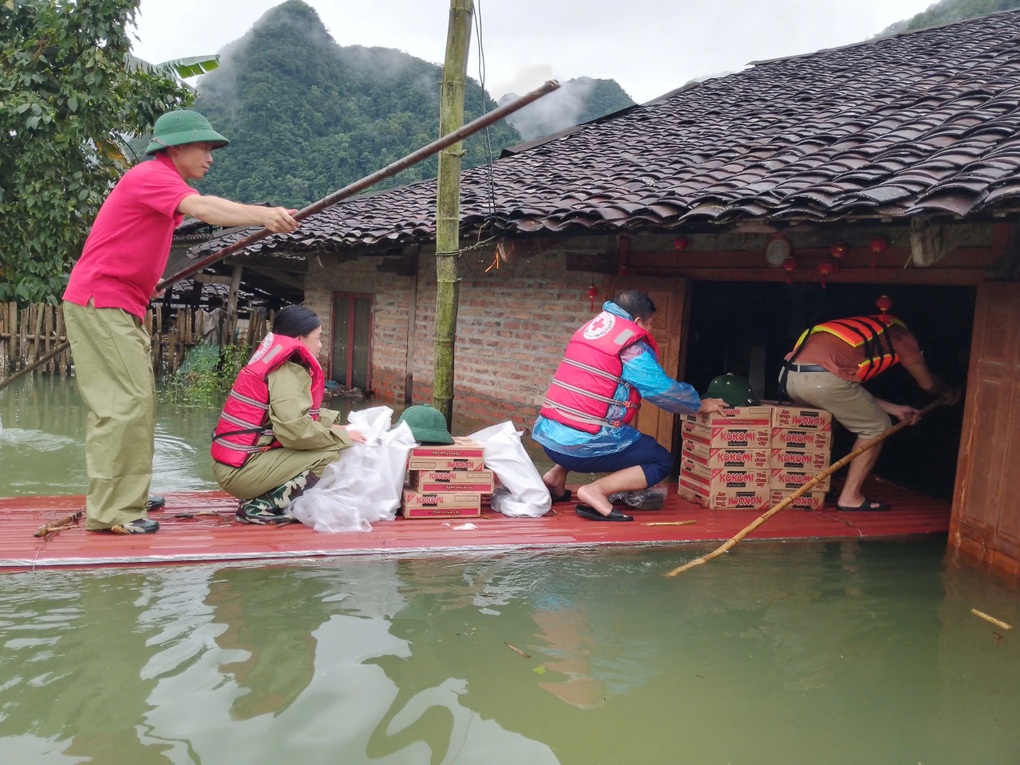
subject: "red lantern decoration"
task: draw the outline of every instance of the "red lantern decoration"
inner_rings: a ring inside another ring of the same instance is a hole
[[[882,314],[886,314],[893,306],[893,300],[887,295],[881,295],[876,301],[876,306],[878,307]]]
[[[835,243],[830,248],[830,253],[837,267],[841,260],[847,253],[848,248],[842,243]]]
[[[826,277],[837,271],[837,264],[835,260],[831,259],[824,259],[819,262],[817,267],[820,274],[821,287],[826,290]]]
[[[681,236],[674,239],[673,245],[675,251],[683,251],[688,246],[688,242],[685,237]]]
[[[782,267],[786,273],[786,281],[792,285],[792,280],[790,275],[798,266],[797,260],[793,256],[789,256],[781,262]]]
[[[590,310],[594,313],[594,299],[599,295],[597,288],[592,284],[587,290],[586,295],[590,301]]]
[[[872,254],[871,261],[871,268],[874,269],[876,262],[876,256],[882,254],[888,249],[889,244],[887,239],[883,237],[877,237],[872,239],[869,246]]]

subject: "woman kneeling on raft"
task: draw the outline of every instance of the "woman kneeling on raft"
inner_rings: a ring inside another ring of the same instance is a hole
[[[241,522],[259,524],[285,523],[293,520],[286,511],[292,501],[317,482],[325,466],[340,458],[340,452],[355,443],[364,443],[365,436],[338,423],[341,413],[320,407],[324,390],[324,374],[316,357],[322,347],[320,319],[311,310],[297,305],[284,307],[275,317],[272,328],[235,381],[214,432],[211,450],[214,475],[222,489],[241,500],[235,517]]]

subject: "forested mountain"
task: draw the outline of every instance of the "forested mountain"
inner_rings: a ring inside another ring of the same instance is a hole
[[[909,19],[895,23],[881,32],[878,36],[884,36],[942,25],[984,16],[996,12],[1020,7],[1020,0],[937,0],[925,10]]]
[[[393,162],[438,138],[441,67],[396,50],[337,45],[328,33],[315,10],[300,0],[289,0],[267,12],[245,36],[223,52],[220,68],[200,79],[195,108],[207,116],[215,127],[232,141],[229,150],[215,153],[215,167],[200,187],[203,192],[249,201],[304,206]],[[470,78],[465,97],[465,122],[497,106]],[[503,120],[487,130],[493,158],[505,147],[521,141],[518,133]],[[435,156],[377,187],[400,185],[437,175]],[[484,134],[480,133],[465,141],[465,168],[489,161]]]

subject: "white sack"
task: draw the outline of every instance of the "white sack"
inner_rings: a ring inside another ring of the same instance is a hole
[[[394,519],[401,502],[408,454],[411,448],[417,445],[409,426],[403,422],[390,431],[393,410],[383,406],[349,413],[348,419],[353,428],[366,436],[366,444],[356,443],[341,452],[339,460],[326,466],[318,483],[293,501],[289,509],[296,519],[320,532],[371,531],[373,522]]]
[[[468,437],[483,445],[483,457],[486,467],[494,472],[499,481],[499,486],[492,496],[491,504],[494,509],[508,516],[523,516],[536,517],[544,515],[551,509],[552,501],[549,492],[535,466],[525,450],[521,439],[522,431],[517,431],[511,421],[506,422],[480,430]]]

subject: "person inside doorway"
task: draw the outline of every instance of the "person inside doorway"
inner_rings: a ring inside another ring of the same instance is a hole
[[[149,498],[155,436],[155,385],[149,335],[143,325],[148,304],[167,265],[175,227],[188,215],[215,226],[259,225],[279,234],[296,230],[295,210],[244,204],[201,194],[187,183],[204,178],[213,162],[212,152],[229,144],[198,111],[181,110],[167,113],[158,118],[146,154],[155,157],[128,170],[102,204],[63,294],[63,308],[77,384],[87,408],[86,449],[87,473],[86,530],[129,534],[158,532],[159,523],[148,518],[148,510],[163,505],[162,498]]]
[[[864,315],[829,321],[811,327],[803,333],[784,361],[780,377],[780,396],[785,395],[796,404],[825,409],[855,436],[854,450],[888,430],[893,416],[914,425],[920,420],[920,411],[909,405],[892,403],[873,395],[862,385],[897,364],[901,364],[925,393],[944,398],[947,404],[955,404],[962,394],[929,370],[917,340],[900,319],[883,311],[877,315]],[[879,442],[853,459],[849,464],[847,476],[836,502],[838,509],[846,511],[885,511],[891,509],[887,503],[866,498],[863,492],[863,485],[875,466],[883,445]]]
[[[322,326],[317,314],[303,306],[292,305],[279,310],[267,335],[233,384],[214,432],[211,448],[214,476],[222,489],[241,500],[235,517],[241,522],[261,525],[291,522],[291,517],[286,511],[292,501],[318,481],[325,466],[339,459],[341,450],[366,441],[362,434],[338,423],[341,413],[321,407],[325,380],[317,356],[322,347]]]
[[[690,384],[673,380],[659,364],[657,346],[648,329],[656,307],[645,292],[629,290],[604,303],[600,313],[575,331],[550,385],[532,435],[555,465],[542,477],[555,502],[571,499],[564,482],[571,471],[609,474],[578,488],[576,514],[592,520],[630,521],[634,518],[615,509],[609,499],[612,494],[642,490],[665,479],[673,467],[670,452],[649,435],[643,434],[631,425],[643,399],[672,413],[721,412],[729,408],[723,399],[701,397]]]

